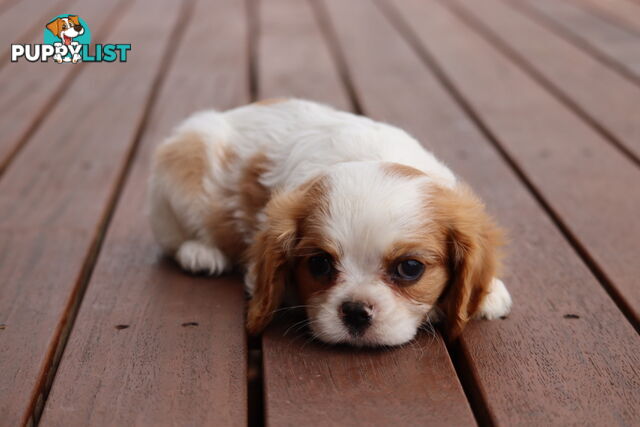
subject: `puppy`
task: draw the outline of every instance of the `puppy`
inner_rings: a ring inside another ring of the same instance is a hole
[[[328,343],[346,343],[358,346],[400,345],[412,339],[423,324],[443,319],[450,338],[457,337],[471,317],[497,318],[508,314],[512,301],[503,283],[497,277],[501,232],[487,214],[482,203],[448,169],[409,135],[398,128],[311,102],[293,99],[264,101],[224,112],[207,111],[196,114],[180,125],[155,154],[150,183],[150,222],[157,241],[185,270],[221,274],[238,262],[244,267],[246,288],[250,296],[246,325],[250,333],[259,333],[269,322],[287,292],[293,294],[305,308],[313,336]]]
[[[77,45],[78,43],[73,41],[74,38],[84,34],[84,29],[79,20],[78,16],[74,15],[70,15],[64,18],[57,18],[46,25],[46,28],[50,30],[55,36],[60,38],[63,44],[67,46],[73,44]],[[81,60],[81,55],[75,53],[72,58],[64,58],[59,54],[54,55],[54,60],[59,63],[72,61],[74,64]]]

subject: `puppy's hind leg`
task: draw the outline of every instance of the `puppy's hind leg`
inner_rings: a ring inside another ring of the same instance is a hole
[[[188,231],[186,221],[180,219],[165,196],[157,193],[158,189],[154,189],[151,196],[151,213],[150,217],[152,229],[157,240],[167,254],[172,255],[184,270],[194,273],[204,273],[212,275],[217,275],[227,270],[231,264],[223,252],[216,247],[207,242],[207,238],[198,238]]]
[[[151,224],[156,238],[168,254],[173,255],[184,270],[197,273],[219,274],[229,269],[232,264],[225,253],[215,243],[214,236],[210,235],[207,225],[207,219],[213,208],[216,191],[216,183],[212,181],[211,168],[216,159],[212,157],[208,144],[215,144],[210,135],[201,128],[204,123],[216,122],[215,112],[208,117],[200,115],[197,121],[187,120],[168,141],[159,147],[155,154],[151,184]]]

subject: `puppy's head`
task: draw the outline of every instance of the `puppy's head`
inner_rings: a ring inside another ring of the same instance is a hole
[[[57,18],[46,25],[46,28],[50,30],[55,36],[60,38],[65,44],[71,44],[72,39],[84,33],[84,29],[79,20],[79,17],[75,15],[70,15],[63,18]]]
[[[496,271],[500,233],[486,214],[483,205],[464,187],[449,188],[438,184],[418,170],[397,164],[376,162],[343,163],[295,190],[277,195],[268,203],[266,227],[258,235],[249,255],[256,283],[248,314],[248,330],[253,333],[260,332],[279,305],[286,285],[294,287],[307,312],[310,327],[315,337],[326,342],[373,346],[402,344],[412,339],[422,324],[433,319],[436,313],[444,315],[449,337],[455,338],[476,311]]]

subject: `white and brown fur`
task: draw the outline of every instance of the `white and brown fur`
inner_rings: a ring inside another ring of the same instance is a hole
[[[247,324],[250,333],[258,333],[268,324],[287,289],[293,290],[306,310],[313,336],[330,343],[346,342],[355,345],[399,345],[412,339],[422,324],[440,318],[445,322],[450,337],[457,337],[471,317],[496,318],[508,314],[512,301],[503,283],[497,279],[501,232],[486,213],[483,204],[449,170],[411,136],[395,127],[304,100],[263,101],[224,112],[208,111],[195,114],[178,127],[156,153],[150,184],[150,216],[152,228],[158,242],[185,270],[221,274],[238,264],[244,269],[246,287],[250,295]],[[340,306],[346,301],[364,302],[373,319],[365,332],[355,335],[344,324]],[[426,267],[421,277],[412,283],[398,282],[391,272],[399,259],[415,259]],[[333,259],[335,274],[318,278],[309,273],[308,260],[319,252]]]

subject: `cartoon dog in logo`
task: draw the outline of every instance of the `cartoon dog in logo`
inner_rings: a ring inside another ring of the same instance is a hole
[[[81,23],[80,23],[78,15],[71,15],[61,18],[57,18],[46,25],[46,28],[50,30],[55,36],[61,39],[62,43],[53,44],[57,46],[63,44],[68,46],[71,45],[78,45],[78,42],[73,41],[74,38],[83,34],[85,30]],[[72,61],[71,62],[76,63],[81,60],[81,54],[74,54],[72,58],[66,57],[64,58],[59,54],[54,55],[54,60],[59,63]]]

